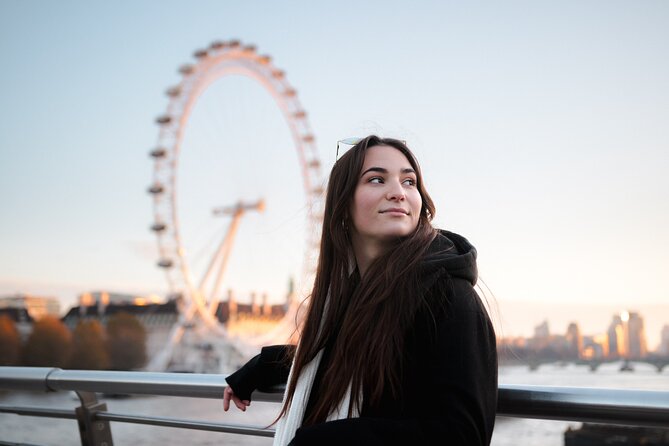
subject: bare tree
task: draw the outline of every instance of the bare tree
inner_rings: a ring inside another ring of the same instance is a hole
[[[58,319],[52,316],[45,316],[34,323],[32,332],[29,337],[25,345],[23,353],[23,357],[25,365],[32,366],[41,366],[64,367],[69,363],[71,353],[72,341],[72,335],[66,326]]]
[[[105,340],[105,334],[102,326],[98,320],[80,320],[77,325],[73,333],[73,349],[69,367],[74,369],[93,370],[101,370],[109,367],[109,357]]]
[[[0,315],[0,366],[13,366],[19,364],[21,343],[19,333],[13,320],[8,315]]]
[[[107,344],[111,366],[115,370],[131,370],[141,368],[146,362],[147,357],[146,350],[146,333],[145,329],[139,320],[134,316],[128,313],[120,312],[110,317],[107,324]]]

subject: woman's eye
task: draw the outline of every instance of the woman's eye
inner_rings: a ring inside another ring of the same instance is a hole
[[[368,182],[371,183],[379,184],[383,182],[383,179],[379,177],[373,177],[369,179]]]
[[[417,182],[413,179],[405,179],[403,183],[410,186],[414,186],[416,183]]]

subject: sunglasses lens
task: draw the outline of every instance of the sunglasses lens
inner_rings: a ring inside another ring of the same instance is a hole
[[[342,140],[339,141],[339,143],[353,146],[354,145],[358,144],[362,139],[363,138],[355,137],[349,137],[351,138],[346,138]]]
[[[359,143],[363,139],[358,137],[350,137],[341,140],[337,142],[337,148],[336,161],[347,151],[353,146]]]

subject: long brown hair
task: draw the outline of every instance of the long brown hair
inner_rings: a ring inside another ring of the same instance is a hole
[[[323,376],[323,382],[311,411],[303,422],[303,426],[325,421],[329,413],[336,408],[347,392],[350,384],[352,398],[348,409],[349,417],[355,404],[358,410],[362,409],[361,396],[372,407],[378,405],[384,392],[389,390],[393,397],[400,397],[401,363],[405,333],[422,302],[418,284],[417,266],[437,233],[430,223],[435,213],[434,205],[425,188],[419,166],[413,154],[402,141],[372,135],[363,139],[340,158],[333,167],[328,183],[319,256],[314,285],[303,326],[284,405],[279,417],[286,413],[291,404],[298,378],[303,369],[329,341],[332,345],[330,360]],[[422,199],[422,206],[417,227],[412,234],[397,239],[386,253],[373,261],[362,278],[352,264],[352,248],[348,231],[352,201],[368,148],[381,145],[391,146],[404,154],[416,173],[417,181],[416,185]]]

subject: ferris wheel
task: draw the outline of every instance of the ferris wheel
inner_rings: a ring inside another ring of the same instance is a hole
[[[315,268],[323,210],[323,184],[315,140],[304,109],[298,99],[296,90],[289,84],[283,71],[274,66],[270,56],[258,54],[255,46],[242,44],[236,40],[226,42],[215,41],[206,49],[199,50],[194,53],[195,62],[180,67],[181,81],[166,91],[169,101],[166,112],[155,120],[159,127],[157,147],[149,153],[154,161],[153,182],[148,191],[152,195],[154,220],[151,229],[157,236],[159,256],[158,266],[165,270],[170,291],[182,296],[185,306],[181,316],[183,325],[196,317],[218,334],[225,334],[225,329],[218,321],[213,310],[230,253],[236,229],[243,214],[249,211],[263,211],[265,201],[249,202],[239,201],[234,205],[216,208],[215,212],[233,217],[226,235],[211,257],[208,268],[197,277],[191,266],[191,260],[183,242],[178,209],[177,178],[180,174],[180,158],[185,128],[199,98],[216,81],[229,75],[239,75],[252,80],[261,85],[271,96],[281,112],[291,136],[293,146],[296,151],[304,196],[306,215],[304,242],[305,250],[302,265],[302,277],[311,277]],[[297,302],[291,302],[292,308]]]

